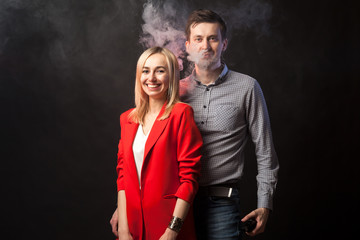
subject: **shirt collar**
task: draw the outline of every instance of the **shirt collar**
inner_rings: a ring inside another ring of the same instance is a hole
[[[228,69],[227,65],[224,62],[223,67],[223,69],[219,76],[214,83],[210,84],[211,85],[217,85],[223,82],[226,78],[226,76],[229,70]],[[196,81],[198,85],[202,84],[196,77],[195,69],[194,69],[191,75],[191,79],[195,80]]]

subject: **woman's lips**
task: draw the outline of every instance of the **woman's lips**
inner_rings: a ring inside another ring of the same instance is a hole
[[[154,90],[160,87],[161,84],[146,84],[146,85],[149,89]]]

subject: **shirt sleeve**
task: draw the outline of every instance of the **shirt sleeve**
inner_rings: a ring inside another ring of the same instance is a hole
[[[178,136],[178,145],[177,147],[178,151],[177,155],[179,166],[179,170],[180,186],[176,192],[175,196],[184,200],[192,204],[192,202],[198,189],[198,179],[200,175],[200,168],[201,148],[203,143],[201,135],[195,123],[192,108],[189,106],[187,106],[181,116],[179,127]]]
[[[273,208],[273,197],[278,178],[279,165],[277,155],[274,148],[269,116],[264,96],[260,86],[256,80],[253,88],[249,93],[247,101],[248,109],[247,115],[249,126],[249,130],[252,140],[255,145],[255,151],[257,159],[258,172],[257,177],[257,184],[258,188],[257,192],[258,200],[258,208],[263,207],[272,210]]]

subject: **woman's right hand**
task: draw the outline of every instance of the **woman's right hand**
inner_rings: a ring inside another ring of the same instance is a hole
[[[120,190],[118,193],[118,216],[117,227],[118,233],[118,239],[121,240],[133,240],[133,238],[130,232],[128,224],[126,209],[126,197],[125,192],[124,190]]]
[[[123,232],[118,230],[118,240],[133,240],[133,239],[129,231]]]

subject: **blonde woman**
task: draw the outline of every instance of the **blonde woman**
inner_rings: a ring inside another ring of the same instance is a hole
[[[119,143],[117,172],[118,172],[117,186],[118,190],[118,235],[119,239],[147,240],[152,239],[160,240],[175,239],[181,239],[188,240],[195,239],[195,233],[191,205],[198,187],[197,181],[199,176],[202,139],[199,131],[194,122],[192,108],[188,105],[179,101],[179,70],[176,57],[167,49],[159,47],[153,47],[145,51],[139,58],[136,71],[135,100],[136,107],[125,112],[120,116],[121,134],[121,139]]]

